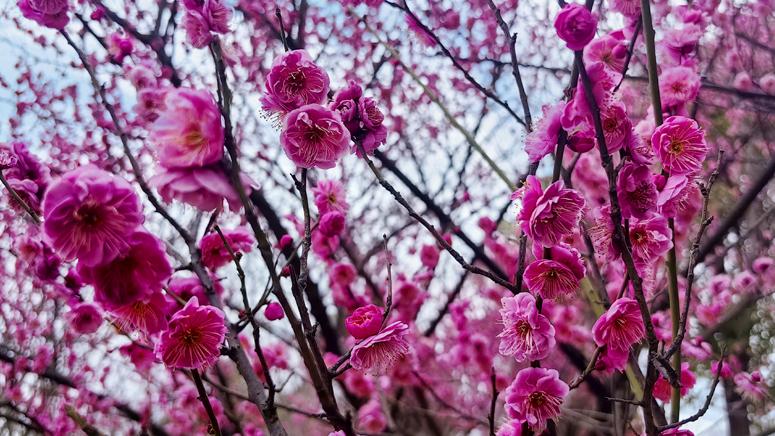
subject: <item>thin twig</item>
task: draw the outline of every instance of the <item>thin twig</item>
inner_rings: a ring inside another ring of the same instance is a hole
[[[213,409],[201,378],[197,369],[191,369],[190,373],[198,391],[198,397],[205,409],[210,421],[210,427],[208,430],[208,434],[212,434],[216,436],[221,436],[221,430],[216,416]]]

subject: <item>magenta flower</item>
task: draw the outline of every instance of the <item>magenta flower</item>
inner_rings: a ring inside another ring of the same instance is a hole
[[[708,151],[708,146],[705,140],[704,133],[699,127],[696,121],[682,116],[671,116],[665,120],[663,124],[655,129],[651,139],[653,149],[666,171],[673,175],[683,175],[696,173],[701,169]]]
[[[111,310],[112,314],[117,317],[117,324],[122,330],[129,331],[138,330],[150,336],[167,328],[167,321],[166,317],[167,301],[164,296],[160,291],[156,291],[149,296]]]
[[[227,202],[229,209],[235,212],[241,208],[242,204],[238,194],[221,168],[216,166],[198,168],[188,168],[170,169],[160,168],[158,173],[150,179],[151,186],[155,186],[166,203],[170,203],[175,199],[189,204],[202,211],[211,211],[223,209],[224,199]],[[255,185],[243,174],[243,184],[248,191]]]
[[[387,131],[383,125],[384,117],[375,100],[369,97],[363,97],[361,87],[354,81],[349,81],[347,87],[337,92],[329,105],[330,109],[339,113],[342,121],[356,144],[360,143],[367,154],[371,153],[386,141]],[[352,150],[356,155],[361,156],[360,146],[355,145]]]
[[[68,13],[69,5],[67,0],[19,0],[17,4],[24,17],[34,21],[43,26],[56,29],[64,29],[69,20]]]
[[[617,180],[617,193],[621,208],[621,213],[624,218],[645,218],[649,212],[654,211],[657,203],[657,191],[653,175],[647,166],[628,162],[623,165],[620,171]]]
[[[102,316],[99,310],[95,305],[87,303],[79,303],[71,309],[67,317],[70,325],[76,333],[83,334],[90,334],[96,332],[103,322]]]
[[[614,32],[591,41],[584,51],[583,57],[585,64],[590,65],[594,63],[599,62],[606,66],[610,71],[621,75],[626,60],[627,50],[627,46],[620,32]]]
[[[550,249],[552,257],[545,259],[537,259],[528,265],[524,273],[524,280],[527,287],[533,294],[541,296],[545,299],[553,299],[563,296],[572,295],[577,289],[586,272],[585,268],[580,255],[574,248],[561,245],[556,245]]]
[[[672,246],[672,242],[670,230],[666,218],[652,213],[647,219],[633,219],[630,221],[629,232],[630,241],[633,257],[636,264],[640,269],[646,268],[662,257]]]
[[[568,48],[575,51],[582,50],[594,37],[597,27],[597,19],[587,8],[580,4],[569,3],[561,10],[556,19],[554,25],[558,35],[566,44]]]
[[[339,236],[345,228],[345,217],[340,211],[330,211],[322,215],[319,220],[318,229],[321,233],[327,237],[332,237]]]
[[[208,305],[200,306],[197,298],[193,296],[183,308],[174,314],[170,320],[168,329],[162,333],[155,349],[155,353],[168,368],[198,369],[213,365],[220,355],[220,347],[224,340],[226,329],[223,311]]]
[[[281,305],[276,302],[271,302],[265,307],[264,314],[268,321],[273,321],[278,320],[284,318],[284,312]]]
[[[166,168],[178,168],[199,167],[215,163],[221,160],[223,154],[224,130],[221,124],[221,114],[211,95],[206,92],[182,88],[167,92],[165,99],[165,109],[160,113],[158,118],[150,128],[150,138],[157,146],[157,156],[161,165]]]
[[[346,195],[344,187],[341,182],[334,180],[320,180],[312,191],[314,195],[314,202],[321,216],[322,215],[333,210],[346,214],[349,206],[346,200]]]
[[[595,323],[592,329],[592,332],[595,343],[599,346],[605,346],[612,350],[627,351],[634,344],[643,339],[645,332],[644,326],[640,310],[638,304],[634,299],[623,297],[615,301],[610,307]]]
[[[338,114],[318,104],[308,104],[292,111],[286,116],[280,139],[283,149],[288,157],[300,168],[311,168],[315,167],[325,169],[333,168],[341,156],[345,154],[350,144],[349,132],[342,123]]]
[[[113,310],[149,297],[155,292],[160,291],[163,284],[172,274],[172,269],[166,256],[163,243],[143,229],[138,229],[126,239],[127,246],[124,251],[111,261],[92,266],[79,262],[76,270],[83,281],[94,286],[95,292],[95,301],[101,304],[106,310]]]
[[[92,166],[85,166],[64,174],[61,178],[50,186],[43,199],[44,232],[48,243],[65,260],[79,259],[79,264],[92,265],[108,262],[127,249],[127,237],[144,221],[139,200],[131,186],[125,180]]]
[[[681,66],[665,69],[659,77],[659,85],[662,105],[663,109],[681,107],[685,104],[696,99],[701,85],[699,76],[692,68]]]
[[[533,176],[529,176],[524,187],[512,197],[522,195],[522,206],[518,218],[521,223],[521,229],[537,243],[547,247],[551,247],[558,244],[563,238],[572,234],[576,231],[585,202],[583,198],[574,190],[565,188],[563,181],[554,182],[543,192],[539,178]]]
[[[378,333],[382,325],[383,317],[382,310],[373,304],[369,304],[358,308],[349,316],[345,319],[345,326],[349,334],[357,339],[365,339]]]
[[[211,32],[220,33],[225,33],[229,31],[228,24],[231,17],[231,11],[219,0],[184,1],[187,10],[184,20],[184,27],[187,33],[187,40],[196,48],[202,48],[208,45],[213,39]]]
[[[543,116],[537,124],[532,132],[527,135],[525,142],[525,149],[531,162],[538,162],[545,156],[554,151],[558,141],[558,137],[561,126],[560,123],[560,117],[565,106],[565,102],[560,102],[554,105],[543,107]]]
[[[225,238],[229,246],[234,253],[247,253],[251,251],[255,242],[253,236],[244,228],[240,227],[233,230],[222,230],[223,238],[216,232],[212,232],[204,236],[198,245],[202,255],[202,261],[205,266],[211,270],[215,270],[233,261],[232,256],[224,243],[223,239]]]
[[[548,318],[537,311],[535,298],[530,293],[521,293],[511,297],[506,297],[501,300],[502,307],[500,311],[504,329],[498,336],[501,340],[499,346],[499,353],[503,355],[513,355],[518,362],[530,360],[538,360],[546,358],[555,345],[555,330]]]
[[[520,370],[512,383],[505,392],[505,410],[511,418],[524,422],[537,434],[541,434],[546,427],[548,421],[560,416],[560,407],[569,391],[569,386],[561,380],[557,371],[552,369],[527,367]]]
[[[316,65],[304,50],[295,50],[283,54],[276,58],[265,81],[265,94],[261,97],[262,108],[267,111],[289,112],[309,104],[322,104],[329,90],[329,77],[323,69]]]
[[[352,349],[351,353],[350,364],[355,369],[373,375],[383,375],[400,361],[409,351],[409,344],[405,337],[407,333],[408,326],[402,322],[397,321],[390,324],[375,335],[369,337],[355,345]]]

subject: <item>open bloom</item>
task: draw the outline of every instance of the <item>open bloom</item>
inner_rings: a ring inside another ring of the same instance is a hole
[[[183,168],[195,166],[199,167],[218,162],[223,157],[224,130],[221,124],[221,114],[211,95],[206,92],[182,88],[167,92],[165,99],[165,109],[150,128],[150,140],[156,144],[159,163],[166,168]]]
[[[681,384],[680,391],[681,397],[685,396],[694,385],[696,382],[696,377],[689,367],[688,361],[681,364],[680,383]],[[660,374],[654,386],[653,393],[654,397],[665,403],[669,403],[671,400],[671,392],[672,390],[669,381]]]
[[[505,408],[509,416],[513,419],[525,422],[537,434],[541,434],[546,427],[548,421],[560,416],[560,407],[569,391],[569,386],[560,379],[557,371],[553,369],[527,367],[520,370],[506,392],[505,403]]]
[[[234,253],[247,253],[251,251],[255,242],[253,237],[245,228],[239,228],[232,230],[222,230],[223,239],[218,232],[213,232],[206,235],[202,238],[199,245],[202,255],[202,262],[208,269],[215,270],[233,261],[232,256],[224,242],[224,238],[228,243],[228,245]]]
[[[634,219],[630,221],[629,234],[633,258],[636,264],[640,268],[647,267],[660,258],[672,247],[672,242],[671,235],[667,220],[665,217],[655,214],[651,214],[647,219]]]
[[[126,331],[138,330],[148,335],[161,331],[167,327],[166,311],[167,307],[167,301],[164,296],[160,291],[156,291],[149,296],[119,307],[115,308],[111,312],[117,319],[119,327]]]
[[[72,260],[78,258],[79,264],[93,265],[110,261],[127,248],[127,237],[144,221],[139,200],[133,188],[125,180],[92,166],[84,166],[65,174],[47,190],[43,201],[44,231],[47,241],[64,260]]]
[[[665,69],[659,77],[659,85],[661,97],[662,109],[679,108],[687,103],[696,99],[701,85],[699,76],[693,68],[682,66]]]
[[[283,149],[288,157],[300,168],[311,168],[315,167],[325,169],[333,168],[341,156],[346,153],[350,142],[349,132],[342,123],[338,114],[323,106],[316,104],[310,104],[291,111],[286,117],[280,139]]]
[[[221,168],[213,166],[199,168],[195,167],[174,169],[160,168],[158,173],[150,179],[151,185],[157,188],[165,202],[170,203],[175,199],[189,204],[203,211],[210,211],[223,209],[224,200],[227,202],[229,209],[236,212],[241,208],[241,202],[238,194]],[[243,175],[243,184],[249,192],[253,184],[247,177]]]
[[[70,325],[76,333],[83,334],[91,334],[98,330],[103,321],[102,315],[101,315],[99,310],[95,305],[87,303],[79,303],[71,309],[67,316]]]
[[[704,133],[699,127],[696,121],[682,116],[670,116],[654,132],[651,139],[653,149],[666,171],[673,175],[682,175],[696,173],[701,169],[708,151],[708,146],[705,140]]]
[[[369,337],[357,344],[352,348],[350,361],[351,366],[356,370],[365,372],[372,375],[384,375],[387,371],[398,363],[409,351],[409,345],[405,337],[408,330],[408,326],[402,322],[398,321],[390,324],[375,335]]]
[[[166,256],[162,242],[146,231],[141,229],[130,235],[127,239],[128,246],[125,251],[111,261],[93,266],[86,265],[79,262],[77,270],[79,275],[85,282],[93,285],[95,289],[95,300],[108,310],[112,310],[148,297],[155,292],[160,291],[163,284],[172,274],[172,269]]]
[[[305,105],[323,103],[329,89],[329,77],[323,69],[316,65],[304,50],[295,50],[283,54],[276,58],[265,81],[265,94],[261,97],[262,108],[267,111],[289,112]]]
[[[23,16],[28,19],[36,21],[38,24],[55,29],[64,29],[69,20],[68,13],[69,6],[67,0],[19,0],[17,3]]]
[[[327,212],[334,210],[346,215],[349,206],[346,200],[346,195],[344,187],[341,182],[334,180],[320,180],[312,191],[314,195],[314,202],[321,216]]]
[[[551,247],[559,243],[563,237],[571,235],[577,228],[585,202],[583,198],[574,190],[565,188],[563,181],[554,182],[544,191],[538,178],[534,176],[528,176],[525,187],[521,189],[522,205],[518,218],[521,223],[522,230],[537,243],[547,247]],[[519,190],[515,197],[520,195]]]
[[[644,165],[640,165],[628,162],[620,170],[617,180],[617,192],[620,203],[622,216],[625,218],[637,217],[635,218],[644,218],[647,214],[655,209],[657,202],[657,191],[653,176],[648,167]]]
[[[584,276],[586,271],[579,253],[573,248],[560,245],[550,248],[551,258],[534,260],[525,270],[524,275],[525,284],[531,292],[546,299],[553,299],[563,295],[573,294],[578,288],[581,280]]]
[[[378,333],[381,327],[383,319],[382,310],[373,304],[369,304],[358,308],[349,316],[345,319],[345,326],[349,334],[357,339],[364,339]]]
[[[200,306],[196,297],[192,297],[183,308],[174,314],[170,320],[168,329],[162,333],[155,349],[156,354],[168,368],[196,369],[213,365],[220,355],[220,347],[224,339],[226,331],[223,312],[212,306]]]
[[[545,156],[554,151],[557,144],[559,132],[561,127],[560,122],[560,117],[565,106],[565,102],[560,102],[550,106],[543,107],[543,116],[532,132],[528,134],[525,140],[525,149],[531,162],[538,162]]]
[[[587,8],[580,4],[569,3],[561,10],[556,19],[554,25],[558,35],[566,44],[568,48],[575,51],[582,50],[594,37],[597,27],[597,19]]]
[[[501,339],[498,352],[503,355],[513,355],[518,362],[529,360],[539,360],[545,358],[555,346],[555,330],[548,318],[537,311],[535,298],[530,293],[521,293],[511,297],[506,297],[501,300],[502,306],[500,312],[505,329],[497,336]]]
[[[629,350],[632,345],[638,342],[644,337],[645,331],[641,314],[637,302],[633,299],[624,297],[615,301],[611,306],[595,323],[592,330],[594,341],[599,347],[604,345],[613,350]]]

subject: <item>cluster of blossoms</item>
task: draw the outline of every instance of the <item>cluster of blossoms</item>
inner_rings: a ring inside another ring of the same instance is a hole
[[[353,0],[275,4],[263,1],[199,0],[114,4],[57,0],[18,0],[16,14],[50,29],[27,32],[43,45],[61,52],[63,34],[97,80],[96,101],[84,103],[80,84],[56,89],[26,60],[18,62],[16,83],[0,77],[3,87],[14,91],[17,115],[9,121],[12,142],[0,145],[0,171],[9,194],[0,213],[0,416],[42,433],[71,434],[94,427],[107,433],[194,434],[209,432],[250,436],[307,433],[331,435],[472,433],[497,429],[498,436],[582,433],[615,422],[637,433],[692,436],[686,426],[659,428],[663,410],[683,406],[667,423],[688,415],[686,396],[701,397],[702,378],[720,378],[731,417],[766,421],[773,372],[757,367],[767,360],[775,266],[772,255],[769,195],[741,196],[741,209],[761,207],[762,216],[730,227],[711,244],[693,247],[701,210],[724,215],[729,198],[763,183],[746,175],[770,150],[766,139],[775,79],[766,45],[773,2],[696,1],[686,5],[653,4],[660,103],[647,99],[646,60],[655,53],[645,40],[640,1],[622,0],[562,5],[552,26],[520,33],[531,46],[565,47],[564,58],[574,57],[572,82],[562,99],[547,105],[524,139],[530,170],[510,199],[517,206],[517,230],[490,206],[508,195],[486,166],[512,176],[513,142],[483,144],[491,134],[513,133],[501,117],[529,125],[512,101],[497,95],[511,79],[507,22],[519,26],[536,2],[470,2],[462,9],[452,0],[418,3]],[[528,93],[567,74],[531,47],[521,74]],[[646,401],[623,417],[609,399],[627,382],[636,390],[653,383]],[[729,151],[721,161],[722,193],[703,182],[721,148]],[[159,213],[145,215],[132,183],[141,186]],[[286,157],[303,176],[290,191]],[[668,307],[689,310],[684,333]],[[680,337],[677,358],[653,362]],[[577,421],[579,408],[597,402],[597,412]],[[119,138],[134,171],[117,155]],[[395,142],[387,152],[376,151],[388,142],[387,125]],[[258,239],[263,264],[253,263]],[[256,101],[270,122],[256,118]],[[647,403],[657,420],[644,420]],[[724,341],[732,355],[718,357]],[[522,58],[523,43],[512,45]],[[271,59],[281,43],[286,51]]]
[[[278,114],[282,120],[281,144],[286,155],[298,168],[314,168],[329,169],[334,167],[339,159],[350,149],[356,154],[371,153],[386,141],[387,132],[383,124],[384,116],[373,98],[363,96],[361,86],[352,80],[345,88],[335,94],[332,101],[326,105],[329,91],[329,78],[326,72],[315,64],[305,50],[294,50],[277,57],[265,81],[265,92],[261,100],[264,111]]]

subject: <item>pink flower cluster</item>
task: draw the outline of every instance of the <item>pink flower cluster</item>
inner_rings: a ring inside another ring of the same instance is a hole
[[[185,28],[188,42],[195,48],[201,48],[206,47],[214,38],[213,32],[223,34],[229,32],[229,21],[231,18],[231,11],[223,4],[222,0],[183,0],[186,11],[183,26]]]
[[[409,352],[409,344],[405,337],[409,328],[405,323],[397,321],[383,327],[383,313],[376,305],[367,305],[356,309],[346,320],[346,326],[349,333],[355,338],[361,340],[351,349],[350,364],[354,369],[373,375],[383,375]]]

